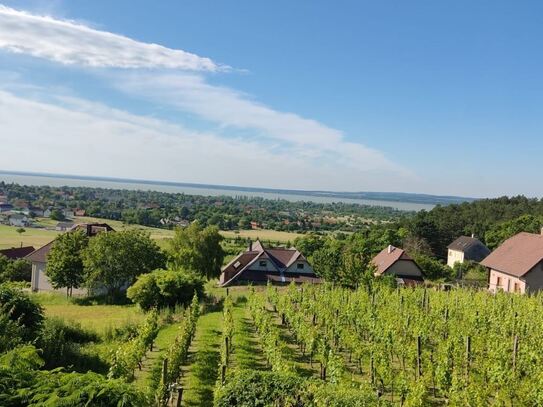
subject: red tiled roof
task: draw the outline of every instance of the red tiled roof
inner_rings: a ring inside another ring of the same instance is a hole
[[[388,246],[373,258],[372,262],[377,268],[377,274],[382,274],[386,272],[389,268],[399,260],[405,260],[414,261],[403,249],[397,248],[393,246]]]
[[[18,259],[23,258],[31,253],[35,250],[33,246],[27,246],[25,247],[13,248],[0,250],[0,255],[3,255],[10,259]]]
[[[521,277],[529,272],[539,263],[543,260],[543,235],[522,232],[508,239],[481,262],[482,265],[517,277]]]

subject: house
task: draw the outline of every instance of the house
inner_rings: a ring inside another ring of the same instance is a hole
[[[12,210],[13,210],[13,205],[12,205],[8,203],[0,203],[0,212],[8,212]]]
[[[55,226],[55,230],[58,231],[67,231],[73,228],[74,224],[75,223],[69,222],[60,222]]]
[[[34,247],[30,246],[24,246],[16,248],[4,249],[0,250],[0,255],[5,255],[8,259],[13,260],[24,258],[35,250]]]
[[[45,273],[47,262],[47,257],[55,241],[54,240],[29,254],[25,258],[31,261],[32,265],[31,284],[32,291],[57,291],[51,285]],[[83,230],[88,237],[93,237],[102,232],[114,231],[115,230],[105,223],[90,223],[86,224],[79,224],[73,227],[71,230]],[[73,293],[77,295],[83,295],[87,294],[86,290],[80,289],[74,289]]]
[[[448,247],[448,252],[447,265],[452,268],[457,263],[462,263],[467,260],[471,261],[480,262],[490,254],[490,250],[479,240],[472,235],[471,237],[465,236],[461,236],[451,243]]]
[[[423,275],[422,271],[415,261],[402,249],[390,245],[384,249],[372,259],[372,262],[376,268],[375,276],[390,275],[394,275],[398,283],[398,284],[411,286],[423,283]]]
[[[523,232],[508,239],[480,263],[489,270],[489,290],[492,292],[500,291],[522,293],[528,293],[536,292],[543,289],[543,235]]]
[[[31,206],[27,209],[29,209],[29,214],[32,215],[39,217],[43,217],[44,213],[44,211],[42,208],[33,206]]]
[[[14,226],[21,227],[25,227],[29,225],[29,220],[27,216],[22,214],[12,213],[9,217],[8,221],[9,225]]]
[[[86,216],[86,211],[83,209],[78,209],[74,210],[73,214],[78,217],[82,217]]]
[[[246,250],[241,253],[223,268],[220,278],[219,285],[223,287],[235,284],[251,283],[256,284],[264,284],[268,282],[283,284],[287,284],[294,281],[296,283],[308,282],[317,283],[321,281],[314,272],[311,266],[301,252],[293,248],[265,248],[258,239],[255,243],[251,242]]]

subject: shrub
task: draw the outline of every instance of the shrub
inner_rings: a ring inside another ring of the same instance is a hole
[[[379,399],[370,387],[351,387],[334,385],[310,379],[305,379],[293,374],[264,371],[243,370],[238,372],[228,380],[227,384],[216,389],[214,407],[230,407],[234,406],[253,407],[273,407],[277,406],[300,407],[353,407],[392,406],[389,402]]]
[[[43,319],[43,310],[41,306],[35,302],[27,295],[20,290],[5,284],[0,285],[0,313],[4,313],[8,315],[9,319],[18,323],[24,329],[23,336],[23,340],[29,340],[35,338],[41,326]]]
[[[134,302],[140,305],[141,309],[148,310],[154,307],[162,308],[165,307],[174,307],[177,305],[188,305],[195,293],[199,297],[203,296],[204,286],[204,281],[202,277],[192,272],[180,270],[155,270],[153,272],[139,276],[136,282],[127,290],[127,296]]]

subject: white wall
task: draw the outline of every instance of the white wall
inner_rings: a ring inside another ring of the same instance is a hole
[[[452,268],[453,267],[455,263],[463,263],[464,261],[464,254],[463,252],[449,249],[448,252],[448,256],[447,265]]]

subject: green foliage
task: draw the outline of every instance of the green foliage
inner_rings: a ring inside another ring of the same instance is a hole
[[[155,310],[147,315],[145,322],[139,326],[135,337],[120,345],[111,355],[111,360],[110,369],[108,375],[109,378],[123,378],[127,380],[133,380],[136,367],[141,368],[141,361],[147,351],[151,349],[159,330],[158,319],[158,312]]]
[[[51,212],[50,219],[58,221],[62,221],[65,220],[65,217],[62,211],[58,209],[53,209]]]
[[[232,377],[227,384],[216,391],[214,403],[214,407],[230,407],[234,406],[253,407],[273,407],[277,406],[292,407],[364,407],[389,405],[386,401],[378,400],[372,390],[367,388],[356,388],[331,385],[325,385],[313,380],[307,380],[293,374],[273,372],[264,372],[249,370],[241,370]]]
[[[132,286],[128,288],[127,293],[128,298],[139,305],[142,309],[147,310],[154,308],[174,307],[177,305],[188,305],[195,293],[199,297],[203,297],[204,285],[204,281],[199,275],[193,272],[182,270],[156,270],[150,273],[140,275]]]
[[[504,241],[512,236],[521,232],[540,233],[543,222],[543,216],[524,215],[519,217],[496,225],[489,229],[485,234],[485,238],[487,245],[490,249],[494,249],[500,245]]]
[[[221,267],[223,263],[224,253],[221,244],[222,238],[217,227],[213,226],[202,228],[198,222],[194,222],[189,227],[176,229],[174,237],[170,242],[170,255],[173,268],[193,270],[209,279],[218,277],[221,271]]]
[[[41,306],[35,302],[21,290],[4,284],[0,286],[0,314],[6,314],[10,320],[15,322],[21,326],[23,330],[22,340],[30,340],[35,338],[41,326],[43,319],[43,310]]]
[[[56,367],[68,366],[80,363],[85,364],[81,359],[86,359],[80,352],[80,344],[92,342],[100,342],[99,336],[92,331],[83,329],[79,324],[71,323],[68,326],[61,318],[47,318],[44,322],[35,345],[40,349],[41,355],[45,362],[45,367],[49,369]]]
[[[83,260],[86,276],[85,285],[93,290],[103,288],[107,289],[108,297],[112,298],[119,294],[122,288],[132,284],[137,276],[150,271],[164,266],[164,256],[155,242],[151,240],[148,234],[135,230],[127,230],[111,233],[101,233],[90,240],[88,246],[83,253]]]
[[[49,371],[38,370],[45,364],[33,346],[27,345],[15,349],[5,354],[0,356],[0,404],[4,407],[52,407],[56,406],[77,407],[93,406],[102,407],[143,407],[151,405],[144,395],[134,387],[120,380],[109,380],[98,374],[89,372],[85,374],[73,373],[65,373],[60,369]]]
[[[5,282],[9,282],[24,281],[29,282],[31,278],[31,264],[28,260],[24,259],[16,259],[12,260],[1,254],[0,255],[0,283]]]
[[[181,367],[187,360],[190,345],[194,337],[196,326],[200,313],[200,306],[198,301],[198,297],[194,295],[189,309],[185,312],[178,336],[168,349],[164,357],[168,360],[168,368],[166,374],[160,378],[160,381],[155,383],[152,387],[156,389],[156,399],[159,406],[165,406],[169,395],[169,386],[177,382],[181,374]]]
[[[73,288],[79,288],[83,283],[85,279],[82,255],[83,251],[87,248],[89,239],[82,230],[77,230],[59,235],[55,240],[47,258],[48,262],[45,271],[53,287],[57,289],[62,288],[66,288],[69,295],[71,296]]]
[[[414,256],[414,259],[419,266],[422,269],[424,277],[431,280],[444,279],[450,280],[455,277],[452,269],[438,260],[426,255],[420,254]]]

